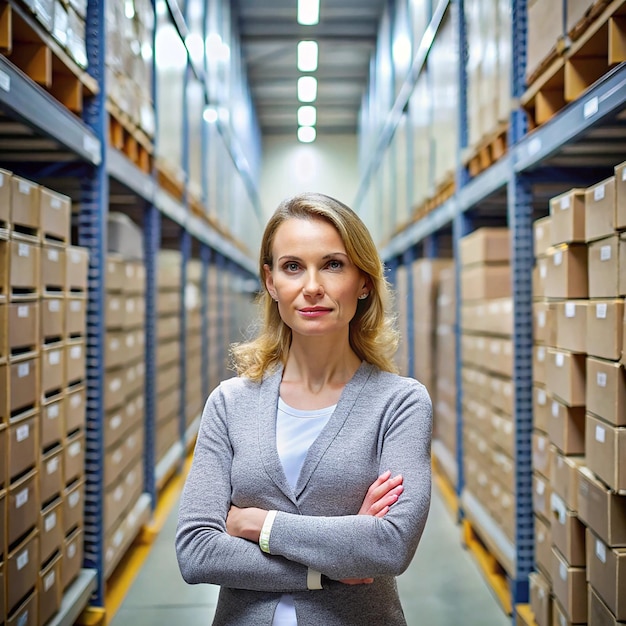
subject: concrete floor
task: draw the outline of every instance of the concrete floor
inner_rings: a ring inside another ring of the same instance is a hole
[[[430,516],[417,553],[410,567],[397,581],[409,626],[510,626],[512,620],[506,616],[489,589],[472,557],[461,547],[459,527],[455,524],[436,487],[434,487]],[[189,586],[180,577],[173,546],[177,512],[177,505],[171,512],[148,557],[117,613],[109,622],[110,626],[170,626],[174,623],[189,626],[208,626],[213,616],[218,589],[210,585]]]

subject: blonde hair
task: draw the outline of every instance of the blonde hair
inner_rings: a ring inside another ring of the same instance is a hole
[[[318,193],[304,193],[282,201],[266,225],[261,244],[259,266],[262,288],[257,300],[262,311],[263,323],[255,339],[231,346],[231,352],[234,368],[238,374],[259,381],[266,372],[272,371],[286,362],[291,341],[291,330],[280,317],[277,304],[267,291],[264,278],[264,265],[273,266],[272,249],[276,231],[283,222],[290,219],[323,219],[333,225],[339,233],[351,261],[367,276],[370,287],[368,299],[358,301],[356,313],[350,323],[349,334],[350,346],[359,357],[385,371],[398,372],[393,358],[398,346],[399,335],[395,327],[395,318],[390,314],[392,293],[384,274],[384,267],[369,231],[355,212],[334,198]]]

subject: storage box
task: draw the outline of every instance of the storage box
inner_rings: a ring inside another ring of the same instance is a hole
[[[533,494],[532,498],[533,502],[533,508],[534,512],[548,520],[550,519],[550,502],[551,490],[549,481],[543,476],[535,472],[533,474]]]
[[[587,318],[587,353],[591,356],[616,361],[620,359],[623,342],[624,299],[591,301]]]
[[[614,235],[591,243],[588,247],[589,298],[617,298],[620,294],[619,235]]]
[[[70,434],[85,427],[86,423],[86,388],[83,386],[75,386],[66,394],[66,407],[65,434]]]
[[[85,485],[84,480],[79,480],[72,483],[68,486],[64,488],[62,496],[63,504],[63,515],[62,517],[64,529],[64,535],[68,536],[78,528],[82,528],[84,515],[84,497]]]
[[[550,212],[551,216],[550,227],[550,245],[554,246],[559,244],[582,243],[586,242],[585,225],[585,189],[573,189],[550,200]]]
[[[550,440],[561,452],[567,455],[577,455],[584,454],[585,450],[585,406],[573,407],[569,407],[555,399],[550,402],[551,412],[548,429]]]
[[[533,382],[540,385],[544,385],[547,384],[547,367],[548,347],[541,345],[535,345],[533,348]]]
[[[557,397],[565,404],[572,407],[584,406],[586,401],[585,394],[586,360],[584,355],[561,351],[549,348],[547,352],[546,363],[546,385],[550,394]]]
[[[483,264],[500,263],[507,263],[510,259],[510,233],[508,228],[480,228],[472,233],[462,238],[460,242],[461,265],[466,266],[477,263]]]
[[[40,287],[40,248],[36,245],[24,241],[12,240],[9,242],[9,265],[10,269],[9,280],[11,292],[13,298],[26,297],[32,297],[38,295]]]
[[[588,258],[587,247],[583,245],[570,245],[568,246],[560,246],[554,249],[548,258],[545,288],[545,296],[549,298],[567,299],[572,298],[589,298],[588,279]]]
[[[65,273],[66,269],[65,250],[58,245],[51,245],[47,244],[42,246],[41,251],[41,280],[42,291],[46,293],[61,293],[65,285]]]
[[[0,542],[0,564],[4,562],[6,555],[6,548],[7,550],[6,541],[7,519],[7,491],[3,488],[0,492],[0,535],[2,539]],[[3,596],[2,580],[0,578],[0,605],[2,604],[2,600],[1,596]],[[0,612],[0,616],[4,613]]]
[[[512,292],[511,275],[511,270],[510,265],[501,265],[475,264],[468,267],[463,267],[461,275],[461,296],[463,301],[482,300],[487,300],[510,296]]]
[[[585,567],[586,563],[585,538],[585,527],[574,512],[567,509],[564,501],[552,492],[550,506],[552,514],[551,523],[551,531],[553,544],[559,551],[569,565],[573,567]]]
[[[39,449],[44,451],[61,442],[64,433],[65,411],[65,398],[62,396],[51,399],[42,406],[40,414],[40,436]]]
[[[599,537],[610,547],[626,547],[626,497],[618,495],[601,482],[587,467],[581,466],[579,478],[578,505],[578,514],[582,521]]]
[[[533,385],[533,396],[534,400],[533,405],[533,428],[538,429],[547,433],[550,414],[550,407],[548,401],[548,397],[545,389],[537,385]]]
[[[39,199],[40,191],[39,185],[33,182],[17,176],[13,175],[11,181],[11,223],[14,230],[39,238],[41,224],[40,207]]]
[[[0,561],[0,615],[6,616],[6,583],[4,571],[5,567],[3,562]],[[0,172],[0,178],[2,175]]]
[[[43,626],[48,623],[53,616],[60,610],[62,601],[63,594],[61,586],[61,554],[52,560],[40,571],[37,590],[39,597],[39,617],[38,626]]]
[[[7,486],[9,481],[8,474],[8,465],[6,461],[8,454],[7,455],[8,445],[8,429],[6,425],[0,423],[0,459],[4,459],[0,465],[0,490]],[[0,546],[0,554],[2,550]]]
[[[145,294],[145,282],[146,278],[145,269],[145,264],[141,261],[126,261],[124,267],[126,276],[124,281],[123,290],[125,294]]]
[[[551,457],[550,480],[553,492],[564,501],[568,509],[578,512],[578,496],[580,476],[580,467],[584,462],[584,456],[566,456],[555,449]]]
[[[594,415],[615,426],[626,426],[626,371],[620,363],[592,358],[587,358],[587,410]]]
[[[64,326],[65,322],[65,300],[58,297],[44,297],[41,301],[41,341],[48,342],[59,341],[63,339],[65,330]]]
[[[600,539],[588,530],[587,534],[588,578],[590,584],[598,595],[605,603],[617,620],[622,621],[626,620],[626,595],[623,591],[626,587],[626,548],[610,548]]]
[[[615,229],[616,219],[615,188],[615,177],[613,176],[601,182],[588,188],[585,194],[585,235],[587,242],[598,240],[612,235]]]
[[[555,311],[555,316],[556,338],[555,347],[559,349],[579,353],[587,353],[587,321],[589,301],[585,300],[569,300],[569,301],[553,303]]]
[[[105,305],[106,309],[105,314],[105,328],[107,331],[124,328],[125,321],[125,296],[121,295],[107,295]]]
[[[61,578],[63,591],[67,588],[79,574],[82,565],[83,557],[83,537],[82,529],[77,528],[72,534],[65,538],[63,546],[61,566]]]
[[[0,227],[6,231],[11,219],[11,183],[12,173],[4,169],[0,169]]]
[[[2,326],[0,330],[1,355],[18,354],[36,349],[39,342],[39,301],[24,301],[17,303],[0,304],[0,319],[2,319]]]
[[[556,336],[556,311],[554,305],[548,302],[533,302],[533,343],[551,346],[555,346]]]
[[[58,241],[68,245],[70,239],[71,207],[71,201],[69,197],[63,195],[52,191],[44,187],[40,187],[40,209],[42,234],[44,239]]]
[[[592,626],[621,626],[625,622],[620,622],[618,623],[615,617],[604,603],[598,596],[592,586],[589,586],[589,619],[588,623]]]
[[[38,454],[38,415],[32,412],[10,422],[8,426],[8,476],[11,481],[35,466]]]
[[[63,479],[63,463],[64,451],[61,446],[58,446],[42,456],[39,468],[39,477],[41,504],[46,505],[57,498],[62,492],[64,484]]]
[[[14,359],[9,366],[9,408],[11,415],[28,411],[37,406],[39,395],[39,356],[35,357],[22,357]]]
[[[37,591],[35,588],[7,617],[7,626],[39,626],[38,621],[38,596]]]
[[[11,548],[17,541],[37,525],[40,508],[40,502],[38,486],[38,472],[34,470],[10,485],[8,492],[7,511],[7,545]]]
[[[542,64],[546,61],[556,48],[558,41],[563,37],[564,11],[563,2],[554,2],[550,0],[536,0],[528,5],[528,40],[527,44],[528,54],[526,66],[526,78],[531,79],[539,70]]]
[[[585,446],[587,466],[593,472],[612,489],[617,492],[623,492],[626,496],[626,427],[615,427],[603,421],[588,413],[586,423],[586,431]]]
[[[537,626],[550,626],[551,614],[551,592],[550,584],[546,578],[539,572],[532,572],[529,576],[529,582],[530,604],[535,620]]]
[[[42,400],[47,397],[60,394],[65,384],[66,354],[65,345],[61,342],[43,346],[41,354],[41,394]]]
[[[48,505],[45,509],[41,511],[39,526],[40,547],[39,560],[39,567],[46,563],[52,556],[60,552],[64,536],[63,532],[62,517],[62,502],[60,498]]]
[[[66,299],[66,324],[65,331],[68,338],[80,337],[86,334],[87,300],[83,297],[75,297],[71,296]]]
[[[534,299],[542,299],[546,297],[546,287],[548,271],[548,265],[552,262],[550,256],[546,256],[537,258],[532,273],[532,294]]]
[[[552,585],[554,596],[560,603],[569,619],[574,623],[586,623],[587,617],[587,602],[586,573],[584,567],[573,567],[569,565],[563,556],[557,549],[552,548]]]
[[[615,169],[616,204],[616,229],[621,230],[626,229],[626,162],[619,164]]]
[[[85,339],[73,339],[66,342],[66,382],[67,386],[76,384],[85,379],[86,375],[86,348]]]
[[[83,292],[87,290],[88,284],[88,249],[76,246],[68,246],[66,250],[66,283],[65,288],[67,292]]]
[[[76,480],[80,479],[84,476],[85,468],[85,436],[82,431],[78,431],[66,439],[64,447],[64,482],[66,485]]]

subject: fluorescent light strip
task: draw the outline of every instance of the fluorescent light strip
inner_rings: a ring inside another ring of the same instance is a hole
[[[302,126],[298,128],[298,140],[303,143],[311,143],[315,141],[316,135],[316,131],[314,127],[308,126]]]
[[[299,71],[306,72],[313,72],[317,70],[318,64],[318,43],[315,41],[300,41],[297,46],[297,66]]]
[[[314,25],[319,23],[319,12],[320,8],[319,4],[319,0],[298,0],[297,17],[298,23],[302,25]]]
[[[298,79],[297,88],[298,100],[302,102],[315,102],[317,95],[317,79],[312,76],[303,76]]]
[[[316,107],[309,105],[305,105],[299,107],[297,114],[298,126],[315,126],[316,122]]]

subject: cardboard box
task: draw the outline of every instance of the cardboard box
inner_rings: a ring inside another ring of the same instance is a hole
[[[64,485],[63,474],[63,463],[64,451],[61,446],[57,446],[42,456],[39,467],[39,483],[41,504],[45,505],[58,498],[62,491]]]
[[[541,345],[535,345],[533,348],[533,383],[540,385],[545,385],[547,382],[547,367],[548,347]]]
[[[533,302],[533,339],[534,343],[543,345],[554,346],[556,338],[555,311],[554,306],[547,302]]]
[[[39,231],[41,226],[40,205],[39,200],[40,190],[39,185],[33,182],[17,176],[13,175],[11,181],[11,217],[12,229],[39,237]]]
[[[8,428],[8,476],[11,481],[35,466],[38,454],[38,414],[31,412],[9,423]]]
[[[559,551],[570,566],[577,567],[585,567],[586,563],[585,538],[585,527],[574,512],[567,509],[564,501],[552,492],[550,506],[552,515],[551,522],[551,531],[553,544]]]
[[[620,237],[619,248],[619,269],[620,267],[618,278],[618,291],[621,296],[626,296],[626,270],[623,268],[626,268],[626,233],[621,233]]]
[[[583,245],[571,245],[554,248],[548,258],[545,288],[545,296],[549,298],[565,299],[584,298],[589,298],[588,279],[588,258],[587,247]]]
[[[10,214],[11,212],[11,183],[12,173],[4,169],[0,169],[0,225],[6,230],[11,220]]]
[[[9,264],[10,270],[9,277],[9,281],[13,297],[26,296],[31,297],[38,294],[40,287],[40,248],[36,245],[24,241],[12,240],[9,242]]]
[[[66,400],[65,434],[69,435],[75,432],[76,430],[85,428],[86,424],[86,388],[83,386],[76,386],[67,392]]]
[[[543,476],[535,472],[533,474],[533,494],[532,498],[533,502],[533,509],[536,514],[542,516],[545,520],[550,520],[550,503],[551,489],[549,481]]]
[[[536,0],[528,5],[528,40],[527,44],[528,54],[526,66],[526,79],[532,78],[535,73],[539,71],[541,66],[556,48],[558,41],[563,37],[564,11],[563,3],[549,0]]]
[[[618,495],[601,482],[587,467],[581,466],[579,479],[578,506],[578,514],[582,521],[599,537],[610,547],[626,547],[626,497]]]
[[[552,624],[555,626],[575,626],[565,611],[565,609],[560,605],[559,601],[553,598],[552,607]]]
[[[565,404],[571,407],[584,406],[586,401],[585,393],[586,363],[585,355],[548,348],[546,360],[546,386],[549,393],[558,398]]]
[[[539,572],[532,572],[529,576],[529,582],[530,604],[537,626],[550,626],[551,612],[551,592],[550,584],[546,578]]]
[[[106,333],[104,338],[105,346],[105,368],[114,368],[119,367],[131,358],[126,355],[125,342],[126,332],[119,330],[121,331],[110,331]]]
[[[619,239],[618,234],[589,243],[588,250],[589,298],[617,298],[620,294]]]
[[[88,249],[76,246],[68,246],[66,249],[66,284],[65,286],[66,292],[83,292],[87,290],[88,286],[88,265],[89,261],[88,254]]]
[[[4,461],[8,456],[7,450],[8,448],[8,427],[4,424],[0,424],[0,459],[4,459],[0,467],[0,490],[7,486],[9,481],[8,474],[8,469],[6,461]],[[0,553],[2,552],[2,548],[0,546]]]
[[[5,567],[3,562],[0,562],[0,615],[6,616],[6,582],[4,572]],[[0,172],[0,179],[2,175]]]
[[[0,542],[0,564],[4,561],[6,554],[6,539],[5,541],[7,526],[7,491],[4,489],[0,491],[0,531],[2,539]],[[0,585],[0,597],[2,594],[3,590]]]
[[[78,431],[66,439],[64,447],[64,482],[66,485],[76,480],[80,479],[84,476],[85,468],[85,436],[82,431]]]
[[[124,327],[125,319],[125,297],[121,295],[107,295],[106,301],[105,322],[105,329],[108,330],[122,329]]]
[[[64,488],[62,496],[63,506],[63,513],[62,518],[64,529],[64,535],[67,536],[74,532],[77,528],[82,528],[84,515],[84,498],[85,484],[83,479],[75,482]]]
[[[40,282],[43,292],[48,293],[61,293],[65,285],[65,274],[66,268],[65,251],[61,246],[45,244],[41,249],[41,262],[40,266],[41,276]]]
[[[39,525],[40,548],[39,559],[39,567],[45,563],[56,553],[60,554],[63,538],[64,538],[62,520],[62,503],[61,499],[57,499],[41,511]]]
[[[159,317],[168,316],[178,316],[181,309],[181,296],[179,291],[168,291],[166,292],[159,292],[157,295],[157,301],[156,305],[157,309],[157,314]]]
[[[19,302],[0,304],[0,317],[2,324],[0,331],[0,355],[16,354],[35,350],[39,342],[39,301],[24,301]]]
[[[551,442],[563,453],[567,455],[577,455],[584,454],[585,450],[585,406],[573,407],[569,407],[555,399],[550,402],[551,410],[551,414],[548,427],[548,434]]]
[[[552,491],[564,501],[568,509],[578,512],[578,498],[580,475],[579,468],[584,462],[584,456],[565,456],[555,448],[551,456],[550,479]]]
[[[533,389],[533,428],[547,433],[550,414],[550,408],[546,391],[543,387],[534,384]]]
[[[616,218],[615,185],[615,177],[613,176],[588,188],[585,194],[585,236],[588,243],[612,235],[615,230]]]
[[[592,586],[589,586],[589,619],[588,623],[592,626],[621,626],[625,622],[620,622],[618,623],[615,617],[604,603],[598,596]]]
[[[124,328],[128,329],[140,327],[144,327],[145,323],[145,296],[134,296],[130,295],[125,297]]]
[[[7,616],[7,626],[40,626],[37,621],[38,611],[38,595],[36,589],[20,603],[20,605],[13,610],[12,614]]]
[[[60,610],[62,601],[63,593],[61,586],[61,554],[50,561],[40,572],[37,589],[39,598],[39,619],[38,626],[43,626],[48,623],[53,616]]]
[[[125,279],[123,287],[123,290],[126,295],[133,294],[145,294],[145,289],[146,273],[143,261],[132,261],[130,260],[125,262],[124,266],[125,274]]]
[[[27,533],[36,527],[39,518],[40,502],[38,488],[38,472],[34,470],[10,485],[8,492],[7,509],[7,543],[9,550]]]
[[[586,572],[584,567],[573,567],[569,565],[563,556],[557,549],[552,548],[552,587],[554,596],[559,602],[572,623],[586,623],[587,617],[587,601]]]
[[[619,362],[608,361],[587,357],[587,411],[615,426],[626,426],[626,372],[624,368]]]
[[[585,223],[585,189],[573,189],[550,200],[550,212],[551,216],[550,227],[550,245],[554,246],[559,244],[582,243],[586,242]]]
[[[533,222],[533,230],[535,249],[535,257],[545,257],[548,253],[548,249],[552,244],[550,243],[552,227],[550,223],[552,219],[548,214],[544,217],[541,217]]]
[[[30,410],[37,405],[39,397],[39,356],[35,357],[21,357],[12,361],[9,366],[10,371],[9,374],[9,408],[12,415]]]
[[[554,346],[559,349],[579,353],[587,353],[587,321],[589,301],[585,300],[568,300],[568,301],[553,303],[555,315],[556,340]]]
[[[476,264],[471,266],[463,268],[461,276],[461,296],[463,301],[482,300],[486,300],[510,296],[512,292],[511,275],[511,269],[510,265],[487,265]]]
[[[51,399],[42,405],[40,413],[40,422],[39,437],[40,435],[39,448],[41,451],[45,451],[60,443],[64,433],[65,411],[65,398],[62,396]]]
[[[77,528],[73,533],[65,538],[62,551],[61,574],[62,590],[66,590],[68,586],[72,583],[79,573],[82,566],[83,556],[83,544],[82,529]]]
[[[616,229],[621,230],[626,229],[626,161],[615,167],[616,204]]]
[[[626,548],[610,548],[590,531],[587,530],[588,579],[590,584],[618,621],[626,620],[626,595],[624,591],[626,584]]]
[[[40,189],[40,208],[42,235],[47,240],[57,241],[66,244],[70,243],[71,205],[71,201],[69,197],[50,190],[42,186]]]
[[[68,338],[80,337],[86,335],[87,303],[86,297],[68,297],[66,300],[66,324],[65,331]]]
[[[65,384],[66,356],[66,351],[64,343],[57,343],[43,346],[41,353],[41,391],[42,399],[59,394],[62,390]]]
[[[460,248],[461,262],[463,266],[479,263],[507,263],[510,259],[510,233],[508,228],[480,228],[472,233],[462,238],[460,242]]]
[[[617,492],[623,492],[626,496],[626,428],[613,426],[597,418],[591,414],[587,412],[585,446],[587,466],[593,472],[612,489]]]
[[[105,286],[107,294],[122,293],[124,286],[125,277],[126,277],[123,257],[119,254],[110,252],[107,254],[106,265],[106,269]]]
[[[532,273],[532,294],[534,299],[542,299],[546,297],[546,287],[548,271],[548,267],[551,260],[550,256],[546,256],[537,258]]]
[[[41,299],[41,340],[45,342],[59,341],[64,338],[65,302],[64,298],[54,297],[45,297]]]
[[[84,339],[80,338],[67,341],[66,346],[66,384],[69,386],[84,380],[86,376],[86,343]]]
[[[590,302],[587,318],[587,350],[588,355],[604,359],[618,361],[621,356],[623,341],[624,299],[595,301]]]

